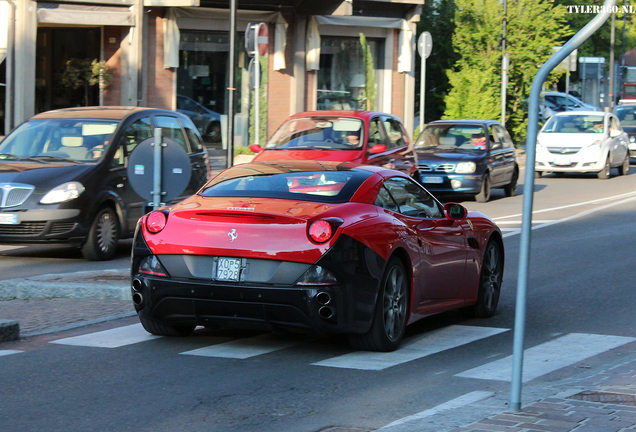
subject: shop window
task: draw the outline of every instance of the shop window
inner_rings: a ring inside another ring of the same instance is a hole
[[[321,42],[320,68],[317,74],[317,109],[321,110],[340,109],[358,109],[367,110],[365,88],[366,80],[363,53],[359,38],[323,37]],[[384,63],[383,54],[383,41],[368,40],[374,63],[376,85],[378,85],[377,94],[380,94],[380,81],[378,71],[379,65]],[[371,109],[377,109],[374,105]]]

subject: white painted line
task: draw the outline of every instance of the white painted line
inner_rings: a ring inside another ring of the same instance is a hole
[[[474,391],[427,410],[423,411],[419,413],[393,422],[377,430],[380,431],[390,430],[392,427],[418,420],[450,410],[463,407],[472,403],[485,399],[494,395],[494,392],[478,391]]]
[[[543,228],[575,219],[603,210],[619,205],[630,202],[636,200],[636,197],[632,197],[624,200],[609,204],[599,207],[587,210],[580,213],[569,216],[565,218],[546,223],[541,224],[536,226],[532,226],[532,230]],[[502,235],[504,238],[521,233],[521,228],[516,232],[509,232]]]
[[[4,356],[8,355],[15,354],[23,352],[24,351],[14,350],[0,350],[0,356]]]
[[[513,221],[501,221],[497,222],[497,225],[510,224],[522,224],[522,221],[520,220],[517,220]],[[555,222],[555,220],[537,220],[533,219],[532,222],[535,223],[548,223]]]
[[[635,342],[636,338],[616,336],[588,334],[572,333],[529,349],[524,351],[523,370],[523,383],[559,369],[576,363],[590,357],[597,355],[628,343]],[[459,377],[502,381],[511,381],[512,373],[512,356],[510,356],[458,374]]]
[[[109,330],[56,340],[51,342],[55,344],[79,346],[105,348],[116,348],[159,338],[161,336],[155,336],[150,334],[143,328],[141,324],[135,324]]]
[[[636,194],[636,192],[630,192],[621,194],[589,201],[571,204],[563,206],[556,207],[533,211],[532,214],[536,214],[554,211],[581,206],[592,204],[597,204],[601,202],[614,200],[621,199],[627,197],[634,197]],[[524,215],[522,213],[494,218],[492,219],[498,222],[498,221],[502,219],[513,218],[518,218]]]
[[[364,370],[381,370],[441,352],[507,331],[510,329],[454,325],[449,327],[428,333],[419,337],[404,341],[402,345],[397,351],[385,353],[358,351],[313,363],[313,365],[341,368]]]
[[[179,354],[199,356],[238,359],[244,359],[288,348],[298,344],[298,342],[291,342],[279,340],[272,335],[268,334],[264,334],[256,337],[234,340],[224,343],[218,344],[181,353]]]

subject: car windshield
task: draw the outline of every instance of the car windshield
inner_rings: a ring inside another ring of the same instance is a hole
[[[348,117],[305,117],[288,119],[276,132],[266,144],[266,149],[281,150],[354,150],[362,148],[364,141],[364,123],[360,119]]]
[[[22,124],[0,143],[0,159],[52,161],[58,160],[87,161],[93,161],[97,159],[104,153],[103,149],[118,125],[118,121],[93,119],[34,119]]]
[[[551,118],[541,131],[543,133],[604,133],[604,115],[576,115],[558,116],[558,115]]]
[[[199,194],[205,197],[247,197],[276,198],[305,201],[335,203],[348,202],[358,188],[371,174],[370,172],[349,170],[309,171],[273,173],[254,171],[250,173],[243,169],[238,169],[231,172],[229,177],[225,175],[220,175],[211,180]]]
[[[486,150],[486,138],[483,126],[477,125],[440,124],[427,126],[419,136],[415,145],[416,149],[441,151],[448,152],[459,152],[482,153]]]
[[[623,126],[636,126],[636,103],[634,106],[624,107],[617,107],[615,111],[616,115],[620,121]]]

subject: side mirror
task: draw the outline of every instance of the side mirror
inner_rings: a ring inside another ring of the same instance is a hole
[[[252,144],[254,145],[250,145],[249,148],[253,153],[258,153],[262,151],[262,150],[261,146],[257,144]]]
[[[610,133],[610,136],[613,138],[620,136],[622,133],[621,131],[616,129],[612,129]]]
[[[369,149],[369,153],[372,154],[378,154],[386,151],[386,145],[382,144],[377,144],[370,148]]]
[[[502,144],[499,142],[494,142],[491,148],[491,150],[497,150],[502,148]]]
[[[463,205],[456,203],[446,203],[443,208],[444,214],[447,219],[452,220],[460,220],[464,219],[467,215],[467,209]]]

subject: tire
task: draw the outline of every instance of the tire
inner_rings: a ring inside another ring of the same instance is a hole
[[[504,187],[504,190],[506,197],[511,197],[516,195],[517,191],[518,179],[519,175],[519,171],[517,167],[515,167],[512,178],[510,183]]]
[[[543,174],[543,172],[541,171],[535,171],[534,174],[534,178],[541,178]]]
[[[371,327],[366,334],[352,334],[348,336],[351,346],[359,350],[389,352],[397,349],[403,337],[407,318],[409,292],[408,277],[403,264],[397,257],[390,259],[383,277]]]
[[[611,168],[610,161],[610,156],[608,153],[606,160],[604,168],[599,172],[597,173],[597,177],[600,179],[609,179],[610,177]]]
[[[119,220],[113,209],[109,207],[105,207],[99,210],[91,226],[85,243],[81,248],[82,253],[86,259],[93,261],[99,261],[111,259],[116,254],[120,232]]]
[[[167,323],[163,321],[148,317],[139,316],[140,321],[145,330],[153,335],[175,337],[185,337],[192,333],[196,326],[194,325],[175,325]]]
[[[477,302],[473,305],[462,309],[462,313],[467,317],[488,318],[494,316],[498,304],[503,276],[503,254],[499,243],[491,239],[488,243],[485,250],[482,262]]]
[[[630,167],[630,158],[629,153],[628,153],[625,158],[622,165],[619,168],[619,175],[626,175],[629,173]]]
[[[491,193],[491,189],[490,178],[487,172],[484,176],[480,192],[476,196],[475,194],[475,199],[477,202],[484,203],[489,201]]]

